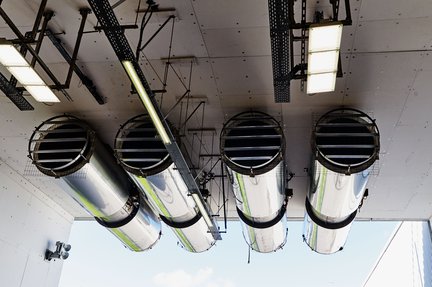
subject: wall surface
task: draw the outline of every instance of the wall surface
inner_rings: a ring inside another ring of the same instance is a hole
[[[428,220],[424,222],[403,222],[386,247],[377,263],[372,270],[364,286],[365,287],[391,286],[420,287],[432,287],[432,252],[431,231]]]
[[[13,287],[17,286],[48,287],[57,286],[61,275],[62,261],[58,260],[49,262],[44,260],[44,254],[47,247],[51,250],[55,249],[55,241],[67,242],[74,217],[67,213],[43,193],[32,185],[23,177],[4,162],[0,160],[0,286]]]

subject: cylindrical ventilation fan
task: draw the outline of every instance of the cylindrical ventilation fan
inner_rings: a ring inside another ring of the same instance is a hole
[[[379,132],[374,120],[364,113],[354,109],[343,108],[330,111],[321,117],[316,124],[312,136],[312,146],[314,157],[311,175],[311,182],[309,192],[306,201],[306,209],[304,239],[311,249],[319,253],[330,254],[342,249],[346,241],[351,225],[362,202],[366,189],[366,185],[371,172],[373,163],[378,159],[380,146],[379,139]]]
[[[156,130],[150,118],[146,115],[139,115],[126,122],[118,132],[115,141],[115,149],[116,157],[132,179],[136,183],[165,223],[170,226],[184,248],[191,252],[201,252],[207,250],[215,244],[215,240],[209,231],[207,225],[181,176],[158,135]]]
[[[246,112],[233,117],[225,124],[221,134],[220,146],[222,158],[227,167],[235,195],[238,214],[243,224],[243,233],[247,242],[252,249],[259,252],[272,252],[282,247],[286,243],[287,231],[286,212],[287,198],[285,183],[284,153],[285,143],[282,129],[278,122],[269,115],[259,112]]]
[[[150,248],[159,240],[161,228],[160,222],[145,200],[140,196],[136,186],[129,180],[126,174],[118,165],[114,157],[98,139],[95,134],[85,122],[73,116],[58,116],[45,121],[35,130],[30,139],[29,146],[29,155],[36,167],[45,175],[57,178],[62,188],[93,216],[101,224],[122,241],[125,246],[134,251],[142,251]]]

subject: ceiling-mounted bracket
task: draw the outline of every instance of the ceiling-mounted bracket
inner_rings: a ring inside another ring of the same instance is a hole
[[[4,10],[0,7],[0,15],[6,23],[12,30],[21,42],[21,46],[25,46],[26,50],[29,51],[36,60],[37,63],[41,66],[44,71],[50,78],[54,83],[57,88],[58,86],[60,90],[62,86],[62,85],[49,68],[34,49],[26,42],[27,38],[22,34],[18,28],[14,23],[9,17]]]
[[[100,95],[97,89],[92,80],[83,73],[76,63],[72,66],[71,61],[72,59],[68,52],[62,44],[60,39],[56,37],[56,35],[52,31],[48,29],[45,33],[54,46],[66,61],[69,65],[73,67],[73,69],[76,74],[80,79],[82,83],[86,86],[88,90],[99,104],[106,104],[106,99],[101,95]]]
[[[174,65],[179,64],[177,65],[187,64],[194,63],[192,64],[199,65],[198,60],[196,56],[179,56],[177,57],[171,57],[167,58],[167,57],[160,58],[161,61],[165,64],[169,64]]]
[[[295,0],[269,0],[270,35],[271,41],[272,58],[274,93],[276,103],[286,103],[290,101],[290,81],[293,79],[300,79],[303,85],[307,75],[306,50],[306,42],[308,39],[306,32],[312,24],[316,24],[317,21],[338,22],[344,25],[352,25],[350,5],[350,0],[344,0],[346,18],[339,21],[339,8],[340,0],[328,0],[332,6],[332,16],[324,21],[323,17],[314,15],[313,21],[308,22],[306,19],[306,0],[301,0],[301,21],[296,23],[294,12],[294,4]],[[301,60],[299,64],[295,64],[294,59],[294,42],[301,41]],[[342,76],[342,69],[339,55],[338,71],[337,75]],[[294,30],[300,30],[301,36],[294,35]]]
[[[114,29],[123,31],[129,29],[138,29],[138,26],[135,24],[128,24],[124,25],[121,25],[117,27],[102,26],[100,25],[94,26],[95,31],[96,31],[99,32],[103,31],[104,30],[114,30]],[[91,32],[95,32],[93,31],[89,31]],[[89,33],[89,32],[85,32],[85,33]]]
[[[54,15],[54,11],[45,11],[47,1],[43,0],[40,5],[32,31],[28,32],[23,35],[13,21],[9,17],[5,11],[0,6],[0,15],[12,31],[13,31],[17,38],[10,41],[21,46],[20,52],[24,57],[28,51],[32,54],[31,65],[33,67],[38,63],[54,84],[48,86],[49,88],[61,91],[68,100],[72,101],[66,90],[69,88],[73,72],[74,70],[98,103],[102,104],[106,102],[97,92],[95,87],[91,80],[82,73],[76,65],[76,62],[82,38],[87,17],[92,11],[88,8],[82,8],[79,10],[81,15],[81,22],[72,56],[69,55],[60,42],[48,28],[48,23]],[[42,59],[39,54],[44,36],[48,36],[51,41],[69,65],[67,76],[64,84],[62,84]],[[16,80],[13,76],[7,84],[2,77],[1,82],[3,92],[7,91],[11,92],[14,90],[18,91],[7,95],[17,106],[21,110],[30,110],[34,108],[23,98],[18,100],[25,89],[22,87],[16,87]],[[36,43],[35,49],[30,45]],[[39,32],[38,39],[35,38]],[[39,30],[39,28],[42,21],[42,26]],[[26,101],[27,103],[23,105]]]

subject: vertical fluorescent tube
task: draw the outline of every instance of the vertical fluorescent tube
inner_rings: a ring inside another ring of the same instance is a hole
[[[343,25],[339,23],[332,23],[330,24],[320,24],[310,27],[309,31],[308,50],[307,86],[307,94],[335,91],[336,75],[338,67],[340,44]]]
[[[132,62],[128,61],[122,61],[122,65],[123,65],[127,73],[142,101],[154,125],[164,144],[170,144],[171,141],[148,95],[144,88],[144,87],[136,72]],[[207,224],[209,228],[212,228],[214,225],[211,219],[198,194],[192,194],[198,208]]]
[[[207,224],[209,227],[210,229],[213,225],[212,221],[210,218],[207,211],[204,206],[201,200],[201,199],[198,194],[193,193],[192,196],[194,199],[198,207],[198,208]]]
[[[144,88],[142,83],[137,74],[133,65],[130,61],[121,61],[127,73],[142,101],[154,125],[164,144],[170,144],[171,141],[157,113],[147,93]]]

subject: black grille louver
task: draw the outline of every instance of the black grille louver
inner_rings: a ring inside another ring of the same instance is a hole
[[[116,136],[115,147],[115,152],[117,158],[125,169],[130,172],[137,175],[145,175],[154,174],[166,168],[172,162],[166,149],[153,124],[147,115],[141,115],[131,119],[123,125]]]
[[[36,129],[29,143],[29,153],[33,162],[41,172],[50,176],[63,176],[74,172],[82,167],[90,156],[92,152],[91,148],[93,139],[93,132],[85,123],[74,117],[70,116],[59,116],[46,121],[38,127]]]
[[[246,170],[255,170],[265,167],[270,164],[276,159],[280,160],[279,156],[282,156],[284,141],[281,128],[278,122],[274,119],[266,114],[254,112],[239,114],[227,122],[222,132],[221,141],[221,152],[227,164],[234,169],[238,168]]]
[[[351,173],[361,171],[372,165],[374,161],[378,158],[379,148],[379,132],[374,120],[362,112],[352,109],[338,109],[330,112],[321,117],[316,124],[313,135],[314,138],[313,143],[317,158],[322,164],[331,170],[342,173]]]

